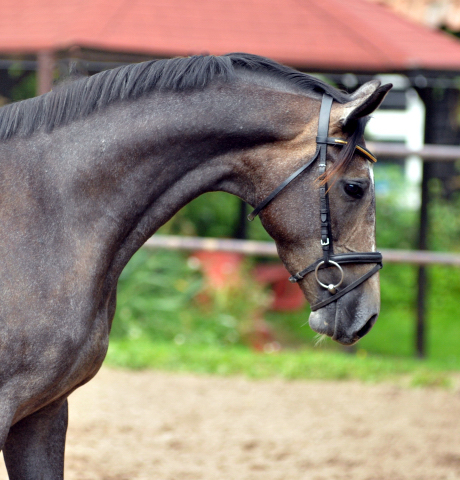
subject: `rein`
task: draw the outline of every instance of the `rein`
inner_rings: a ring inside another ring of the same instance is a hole
[[[314,272],[318,284],[330,293],[330,297],[311,306],[311,310],[315,311],[337,300],[367,280],[382,268],[382,254],[378,252],[346,253],[338,254],[333,253],[329,200],[327,183],[319,187],[320,203],[321,237],[320,242],[324,256],[303,270],[291,276],[288,281],[295,283],[304,278],[307,274]],[[319,169],[320,177],[326,172],[327,150],[327,145],[342,146],[347,145],[347,141],[341,139],[328,137],[330,116],[333,100],[331,96],[324,94],[322,98],[316,141],[317,147],[314,156],[304,165],[292,174],[261,202],[256,207],[247,217],[250,222],[287,186],[296,178],[307,169],[319,158]],[[340,290],[338,288],[343,284],[344,274],[341,264],[363,264],[365,263],[376,263],[374,267],[356,280]],[[341,275],[340,281],[336,284],[327,285],[321,282],[318,276],[318,270],[332,266],[337,268]],[[357,144],[356,149],[374,163],[378,161],[367,149]]]

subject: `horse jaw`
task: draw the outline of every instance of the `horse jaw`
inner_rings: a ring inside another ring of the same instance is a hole
[[[375,323],[379,314],[380,306],[379,296],[375,293],[377,290],[369,285],[362,285],[336,301],[322,308],[311,313],[309,319],[309,324],[313,331],[331,338],[335,341],[343,345],[349,346],[354,344],[369,332]],[[379,283],[377,279],[371,279],[371,283]]]

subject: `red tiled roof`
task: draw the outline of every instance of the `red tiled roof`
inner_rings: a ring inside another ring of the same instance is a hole
[[[171,56],[207,52],[218,54],[234,51],[244,51],[264,55],[295,66],[319,70],[401,71],[419,68],[460,71],[460,42],[444,33],[419,25],[397,15],[386,6],[363,0],[244,0],[2,0],[0,19],[0,53],[35,52],[42,49],[64,50],[75,45],[83,47],[119,52],[141,53],[156,56]]]

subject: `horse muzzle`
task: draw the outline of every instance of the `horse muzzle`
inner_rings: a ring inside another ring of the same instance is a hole
[[[372,328],[378,317],[380,306],[379,295],[375,295],[373,290],[362,285],[354,290],[349,292],[335,302],[329,304],[317,310],[311,312],[309,319],[309,325],[315,332],[326,335],[341,344],[349,346],[354,344],[367,334]]]

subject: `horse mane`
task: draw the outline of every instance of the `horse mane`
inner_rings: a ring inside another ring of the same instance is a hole
[[[261,56],[241,53],[233,53],[221,56],[197,56],[149,61],[137,64],[132,64],[106,71],[70,82],[65,82],[50,92],[37,97],[4,106],[0,110],[0,140],[7,140],[14,136],[27,137],[42,129],[49,132],[56,128],[85,117],[118,101],[137,99],[153,91],[186,91],[206,88],[212,81],[232,82],[237,80],[242,72],[252,72],[282,81],[296,89],[309,93],[321,94],[326,93],[339,103],[349,102],[349,95],[316,78]],[[357,125],[347,147],[342,150],[344,159],[353,155],[355,145],[364,128]]]

